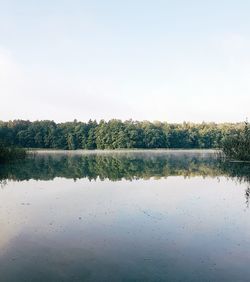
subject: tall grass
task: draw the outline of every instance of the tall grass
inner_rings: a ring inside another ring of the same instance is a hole
[[[227,135],[224,139],[222,143],[222,150],[226,158],[231,160],[246,161],[250,161],[250,126],[248,122],[245,122],[245,126],[241,129],[236,131],[232,134]]]

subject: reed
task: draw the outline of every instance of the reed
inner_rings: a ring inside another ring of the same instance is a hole
[[[248,122],[245,122],[245,124],[243,128],[238,130],[233,133],[227,135],[224,139],[222,143],[222,151],[225,157],[230,160],[233,161],[250,161],[250,126]]]

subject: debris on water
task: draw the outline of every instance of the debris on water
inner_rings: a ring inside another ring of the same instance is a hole
[[[139,208],[140,211],[146,215],[146,216],[151,218],[155,220],[162,220],[163,219],[162,214],[158,214],[157,212],[157,214],[153,214],[149,211],[145,210]]]

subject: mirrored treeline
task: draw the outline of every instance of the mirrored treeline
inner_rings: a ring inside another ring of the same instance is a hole
[[[158,178],[172,176],[182,176],[187,177],[198,176],[209,177],[226,176],[236,178],[240,181],[250,181],[250,164],[245,163],[234,163],[219,161],[216,153],[207,151],[186,152],[171,151],[167,152],[153,152],[142,151],[137,153],[131,152],[71,154],[60,152],[54,154],[46,153],[31,154],[25,161],[15,162],[0,166],[0,180],[7,180],[5,179],[21,181],[30,179],[41,180],[51,180],[57,177],[76,179],[86,178],[90,180],[94,180],[98,179],[103,180],[107,179],[113,181],[118,181],[122,179],[130,180],[137,179],[147,179],[151,177]]]

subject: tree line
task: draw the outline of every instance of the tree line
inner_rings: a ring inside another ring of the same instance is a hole
[[[133,148],[151,149],[154,148],[219,148],[225,136],[229,134],[233,134],[245,126],[243,123],[222,123],[218,124],[214,123],[203,123],[197,124],[185,122],[181,124],[176,124],[164,122],[135,121],[131,120],[124,121],[114,119],[107,121],[102,120],[98,122],[91,120],[87,122],[82,122],[75,120],[71,122],[57,123],[53,121],[46,120],[40,121],[16,120],[10,121],[0,121],[0,140],[4,143],[13,146],[28,148],[45,148],[75,150],[76,149],[110,149]]]

